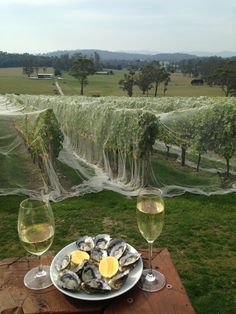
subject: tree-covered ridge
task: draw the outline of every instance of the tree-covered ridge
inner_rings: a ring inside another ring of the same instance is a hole
[[[84,50],[62,51],[54,52],[45,54],[37,55],[26,53],[9,53],[0,51],[0,67],[14,67],[23,66],[26,59],[30,58],[35,60],[34,61],[41,64],[39,66],[52,66],[53,59],[54,60],[58,61],[58,65],[62,66],[70,59],[77,55],[81,55],[89,57],[94,56],[94,54],[98,54],[104,62],[104,66],[109,68],[110,67],[118,68],[119,66],[126,67],[133,63],[133,64],[137,63],[136,60],[143,60],[148,61],[155,60],[175,62],[178,62],[184,59],[194,58],[196,56],[188,54],[175,53],[171,54],[165,53],[153,55],[143,54],[126,53],[106,51],[90,49],[82,49]]]
[[[32,61],[33,65],[34,66],[38,65],[36,66],[43,67],[52,66],[52,58],[48,56],[38,56],[31,54],[25,53],[21,54],[17,53],[9,53],[1,51],[0,52],[0,67],[4,68],[9,67],[22,67],[30,60]]]

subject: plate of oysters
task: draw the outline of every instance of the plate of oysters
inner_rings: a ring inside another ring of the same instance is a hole
[[[77,299],[96,301],[112,298],[120,295],[131,289],[137,282],[142,274],[143,266],[142,259],[136,249],[120,238],[112,238],[107,234],[99,234],[95,237],[87,236],[82,236],[76,241],[66,246],[60,251],[56,255],[51,263],[50,272],[51,279],[55,287],[64,294]]]

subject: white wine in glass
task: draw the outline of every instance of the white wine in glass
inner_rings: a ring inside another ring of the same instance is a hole
[[[24,284],[29,288],[34,290],[38,290],[43,289],[49,287],[52,283],[50,277],[50,266],[42,265],[41,262],[41,258],[42,254],[46,252],[52,244],[55,230],[55,226],[53,212],[49,203],[44,201],[32,199],[29,198],[21,202],[19,210],[18,221],[18,232],[20,240],[25,250],[34,255],[39,256],[39,266],[32,269],[25,275],[24,280]]]
[[[144,269],[140,279],[138,285],[141,289],[150,292],[159,291],[165,286],[166,280],[164,275],[158,271],[152,269],[152,251],[153,243],[159,236],[161,234],[164,223],[164,202],[161,196],[161,192],[156,190],[142,190],[139,195],[137,199],[137,207],[136,212],[137,222],[138,228],[140,232],[149,245],[149,269]]]

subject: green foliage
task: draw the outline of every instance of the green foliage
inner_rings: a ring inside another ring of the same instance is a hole
[[[125,180],[129,181],[132,176],[128,164],[135,163],[138,170],[144,173],[144,169],[140,170],[141,165],[140,162],[144,155],[146,159],[148,159],[157,136],[158,126],[158,118],[151,112],[146,110],[135,108],[126,108],[127,103],[123,103],[122,109],[122,99],[117,103],[116,99],[104,102],[101,98],[96,100],[92,98],[80,97],[57,97],[56,102],[54,98],[48,98],[43,101],[39,102],[37,97],[31,97],[30,102],[31,110],[51,108],[55,114],[65,134],[69,136],[72,146],[78,154],[91,163],[98,164],[104,168],[110,165],[114,172],[113,175],[116,176],[118,171],[122,169],[127,170],[127,176]],[[46,140],[45,144],[47,148],[52,145],[50,141],[46,141],[51,135],[45,127],[41,128],[41,124],[34,129],[33,139],[37,135]],[[22,103],[26,104],[30,99],[26,96],[21,96],[16,98]],[[50,116],[44,114],[41,121],[43,121]],[[57,132],[53,137],[58,136]],[[54,146],[58,147],[58,143]]]
[[[52,109],[48,109],[43,112],[39,114],[38,118],[36,120],[34,130],[34,139],[38,138],[39,137],[42,139],[44,146],[49,155],[51,160],[55,161],[58,156],[60,151],[62,148],[62,143],[64,139],[64,137],[59,124]]]
[[[157,118],[153,115],[147,112],[143,112],[141,116],[141,118],[139,122],[140,132],[142,129],[141,136],[139,142],[139,147],[141,155],[142,156],[150,154],[153,150],[153,146],[155,142],[158,137],[158,128]]]
[[[44,65],[45,66],[51,66],[52,62],[51,60],[52,58],[48,56],[38,55],[34,55],[26,53],[21,54],[15,53],[9,53],[1,51],[0,52],[0,68],[21,67],[22,67],[29,63],[29,59],[30,61],[31,59],[33,68],[36,64],[41,67]]]
[[[42,112],[36,117],[33,115],[26,115],[22,118],[23,117],[16,117],[14,122],[16,128],[19,132],[23,138],[26,146],[31,156],[34,163],[38,163],[37,164],[42,171],[49,159],[56,166],[56,160],[62,147],[62,143],[64,139],[64,136],[60,128],[60,126],[51,108],[46,110]]]
[[[148,92],[153,86],[152,87],[153,80],[152,76],[149,70],[151,69],[147,66],[143,68],[142,68],[140,72],[139,71],[138,76],[136,80],[136,84],[142,92],[144,94],[146,93],[148,96]]]
[[[224,101],[220,100],[205,106],[199,107],[199,110],[193,110],[174,112],[167,117],[164,123],[160,126],[160,140],[164,142],[167,148],[167,154],[170,144],[177,145],[182,148],[182,165],[185,165],[185,156],[186,150],[190,147],[199,154],[199,159],[197,169],[199,168],[201,155],[210,151],[211,151],[226,159],[226,172],[229,176],[229,160],[234,156],[236,156],[236,103],[234,98],[232,101]]]
[[[170,74],[166,71],[164,67],[161,66],[159,61],[152,61],[144,66],[141,70],[141,75],[147,78],[148,78],[148,82],[153,83],[154,83],[155,87],[155,92],[154,96],[156,97],[157,95],[158,85],[159,87],[160,83],[165,82],[165,84],[164,95],[166,91],[168,83],[170,79]],[[150,84],[147,86],[150,87]],[[141,89],[143,90],[143,86]]]
[[[88,59],[87,57],[83,57],[82,55],[79,55],[73,62],[72,66],[70,70],[70,74],[79,80],[81,87],[81,89],[80,94],[83,95],[84,86],[88,84],[87,77],[95,72],[95,68],[94,63],[92,59]]]
[[[103,68],[101,61],[101,59],[99,53],[95,51],[94,54],[94,63],[95,71],[101,71]]]
[[[213,84],[221,86],[221,87],[224,92],[226,97],[229,96],[236,96],[236,60],[231,60],[233,61],[229,61],[225,62],[223,66],[216,69],[209,75],[208,80],[209,84]]]
[[[136,81],[135,76],[135,71],[133,70],[128,71],[130,72],[124,74],[124,78],[119,81],[119,84],[121,88],[125,91],[127,91],[128,96],[131,97],[132,97],[133,93],[133,89]]]
[[[59,57],[57,56],[53,58],[52,59],[52,65],[54,69],[57,69],[61,71],[69,71],[69,70],[72,65],[72,60],[69,56],[69,54],[64,54]]]
[[[209,98],[205,97],[193,98],[170,98],[166,97],[157,99],[153,98],[103,97],[98,98],[80,97],[47,97],[41,102],[37,96],[30,96],[30,106],[35,110],[49,108],[53,110],[64,131],[69,137],[74,149],[89,162],[97,164],[103,167],[108,171],[112,168],[114,178],[123,166],[132,176],[131,170],[133,166],[140,170],[144,173],[148,167],[140,164],[144,158],[149,158],[155,140],[160,141],[160,145],[165,144],[168,158],[170,146],[181,148],[181,162],[184,167],[188,155],[198,152],[197,171],[199,168],[202,154],[214,154],[214,159],[223,157],[226,162],[226,172],[228,176],[233,165],[235,154],[235,120],[235,98]],[[29,96],[9,96],[9,98],[17,100],[26,105],[29,100]],[[122,160],[123,165],[121,168],[118,157]],[[224,166],[221,160],[221,167]]]
[[[235,155],[236,151],[236,104],[226,104],[222,103],[217,106],[214,106],[203,111],[201,115],[199,120],[200,128],[198,128],[197,137],[197,142],[201,147],[203,151],[207,149],[212,150],[220,156],[225,158],[227,166],[227,175],[229,175],[229,160]]]
[[[186,153],[187,149],[191,146],[191,141],[193,140],[194,136],[195,120],[194,116],[190,116],[189,111],[187,113],[183,112],[174,112],[171,116],[170,114],[169,120],[165,123],[167,123],[168,127],[164,125],[162,127],[161,137],[168,149],[168,144],[173,144],[178,146],[181,147],[181,163],[183,167],[185,164]]]
[[[195,77],[201,76],[205,79],[207,80],[207,77],[217,68],[221,67],[224,63],[224,59],[220,57],[206,57],[202,58],[197,58],[179,61],[179,68],[184,75],[188,74]]]
[[[227,96],[236,96],[236,61],[232,59],[232,60],[225,59],[217,57],[211,57],[209,58],[200,58],[196,59],[184,60],[180,62],[180,68],[183,73],[192,75],[197,76],[201,75],[206,81],[210,86],[217,85],[221,87],[226,97]]]
[[[27,75],[29,78],[31,75],[34,71],[34,66],[33,59],[31,58],[27,59],[26,59],[24,63],[23,70],[23,74]]]

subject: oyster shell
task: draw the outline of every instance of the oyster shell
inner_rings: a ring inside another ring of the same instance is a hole
[[[80,290],[80,287],[81,281],[77,274],[72,271],[66,269],[59,273],[58,284],[61,288],[72,291],[76,291]]]
[[[107,256],[107,251],[103,249],[95,247],[91,250],[91,252],[90,256],[93,261],[94,259],[94,261],[99,263],[102,259],[103,258]]]
[[[128,253],[124,254],[120,259],[119,262],[120,266],[128,266],[133,264],[140,258],[140,254],[134,253]]]
[[[111,239],[110,235],[106,234],[101,234],[97,235],[94,239],[94,243],[96,248],[99,248],[104,250],[107,249],[108,246],[110,241],[111,241]]]
[[[76,265],[71,263],[70,266],[70,270],[78,274],[81,273],[82,270],[84,266],[87,262],[87,260],[83,260],[80,264]]]
[[[104,293],[110,291],[111,291],[111,287],[105,281],[101,279],[93,279],[86,282],[82,283],[82,289],[89,293],[97,292],[100,293]]]
[[[76,242],[77,247],[81,250],[87,252],[92,250],[94,246],[94,242],[92,237],[86,236],[82,236],[84,237],[79,238]]]
[[[108,281],[108,285],[113,289],[115,290],[119,290],[122,287],[126,280],[128,276],[130,271],[128,270],[126,270],[126,271],[118,273],[118,274],[113,277]]]
[[[57,262],[55,266],[58,272],[59,270],[59,272],[67,268],[70,264],[71,260],[71,256],[69,255],[65,255],[61,260],[57,261]]]
[[[82,270],[81,274],[81,278],[83,282],[87,282],[92,280],[95,279],[101,279],[101,275],[98,268],[95,264],[90,263],[86,263]]]
[[[108,247],[108,255],[115,257],[118,259],[122,256],[125,251],[127,247],[126,241],[125,243],[122,239],[116,238],[112,240],[111,240]]]

